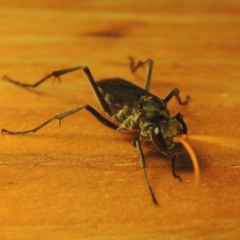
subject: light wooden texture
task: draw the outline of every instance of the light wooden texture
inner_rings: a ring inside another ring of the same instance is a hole
[[[200,184],[196,187],[193,181],[194,176],[189,156],[185,152],[179,157],[176,169],[183,179],[182,184],[171,176],[171,163],[154,149],[143,147],[146,154],[149,178],[159,203],[158,207],[153,205],[140,167],[137,154],[131,143],[133,136],[107,129],[98,122],[87,112],[83,111],[65,119],[60,129],[57,121],[50,124],[37,133],[21,136],[0,135],[0,239],[240,239],[240,161],[239,154],[240,134],[239,121],[240,113],[240,4],[238,0],[218,1],[137,1],[48,1],[1,1],[0,42],[0,75],[8,74],[12,78],[31,83],[56,70],[84,64],[89,66],[96,79],[118,76],[143,86],[145,72],[141,68],[134,76],[129,70],[128,56],[133,55],[136,60],[151,57],[154,63],[151,91],[160,97],[164,97],[173,87],[179,87],[182,96],[191,95],[192,100],[187,107],[179,106],[173,100],[169,105],[172,115],[182,112],[188,126],[190,135],[213,136],[224,141],[225,145],[200,141],[189,140],[199,159],[201,170]],[[0,126],[12,130],[23,130],[34,127],[58,113],[87,103],[101,111],[85,75],[80,71],[62,77],[61,85],[50,80],[33,91],[28,91],[12,85],[4,81],[0,81]]]

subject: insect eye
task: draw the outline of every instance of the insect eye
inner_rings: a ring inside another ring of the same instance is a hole
[[[180,124],[181,124],[183,131],[184,134],[187,134],[187,127],[183,119],[183,115],[180,113],[179,113],[173,118],[177,119]]]
[[[160,151],[164,151],[166,148],[166,144],[164,138],[163,138],[161,130],[159,126],[156,126],[152,128],[150,134],[151,139],[156,148]]]

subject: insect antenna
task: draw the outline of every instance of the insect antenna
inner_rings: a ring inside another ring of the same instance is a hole
[[[174,142],[180,142],[184,147],[190,156],[191,159],[194,167],[195,177],[195,182],[198,182],[199,180],[200,171],[199,168],[199,164],[196,156],[192,148],[186,140],[187,136],[188,135],[183,134],[179,136],[174,138]]]
[[[210,143],[212,143],[236,149],[240,149],[239,148],[240,143],[239,140],[225,137],[221,137],[209,136],[203,135],[205,136],[199,135],[188,135],[188,139],[196,140],[198,141],[202,141]]]

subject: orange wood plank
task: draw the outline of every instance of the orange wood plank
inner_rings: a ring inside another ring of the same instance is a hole
[[[0,154],[0,239],[167,239],[171,238],[182,239],[237,239],[240,234],[240,212],[239,208],[240,184],[239,173],[240,169],[239,148],[240,57],[240,3],[236,1],[199,1],[180,3],[164,1],[142,1],[138,5],[133,1],[122,1],[118,3],[111,1],[46,1],[39,2],[21,1],[2,2],[0,12],[1,16],[0,57],[1,75],[7,74],[15,79],[31,83],[56,70],[83,64],[88,65],[96,79],[117,76],[127,79],[141,86],[144,80],[145,72],[140,69],[134,76],[129,70],[127,57],[131,55],[138,59],[151,57],[155,61],[152,82],[152,92],[160,97],[164,96],[174,87],[179,87],[182,96],[191,95],[192,99],[187,107],[179,106],[173,101],[168,105],[172,113],[182,112],[188,125],[190,135],[213,136],[217,139],[213,144],[203,141],[188,140],[195,150],[200,163],[200,182],[197,189],[193,182],[194,175],[188,155],[183,153],[177,163],[177,171],[184,180],[181,184],[171,177],[171,163],[155,150],[145,147],[149,177],[159,203],[158,207],[153,206],[139,163],[137,154],[131,143],[133,136],[107,129],[99,123],[88,113],[84,111],[65,119],[60,129],[57,121],[51,123],[37,133],[21,136],[1,135]],[[62,77],[61,83],[49,81],[32,91],[21,89],[4,81],[0,81],[0,127],[12,130],[24,130],[36,126],[57,113],[88,103],[101,111],[85,75],[80,71]]]

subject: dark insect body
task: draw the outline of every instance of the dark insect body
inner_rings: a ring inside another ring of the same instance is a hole
[[[26,134],[31,132],[35,132],[50,122],[57,119],[61,122],[62,119],[84,109],[88,111],[104,125],[112,129],[122,131],[139,131],[139,136],[133,140],[133,144],[137,149],[140,161],[140,165],[143,170],[146,181],[152,197],[153,203],[158,204],[147,176],[145,160],[141,145],[144,142],[150,142],[162,153],[168,156],[172,161],[172,173],[175,178],[182,179],[175,172],[175,162],[176,158],[183,148],[182,143],[174,141],[174,138],[187,133],[187,128],[181,113],[171,116],[167,108],[167,103],[175,96],[180,105],[186,105],[189,99],[189,95],[183,103],[180,98],[178,89],[174,88],[165,98],[161,99],[149,92],[153,62],[151,59],[139,61],[137,65],[135,65],[132,57],[130,64],[132,72],[147,63],[147,71],[145,84],[144,88],[140,88],[132,83],[120,78],[111,78],[105,79],[95,82],[95,81],[88,67],[82,65],[72,68],[52,72],[52,73],[34,84],[27,84],[16,81],[6,76],[3,78],[12,83],[26,88],[31,87],[36,87],[51,77],[59,78],[61,75],[82,69],[87,76],[101,106],[105,112],[111,119],[110,121],[89,105],[83,105],[62,113],[58,114],[35,128],[28,130],[15,132],[2,129],[2,133],[13,134]]]

